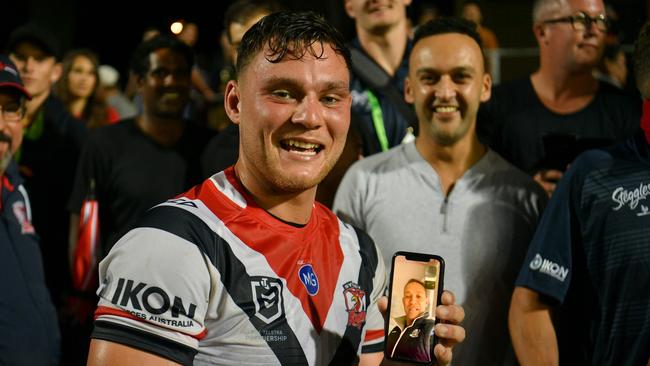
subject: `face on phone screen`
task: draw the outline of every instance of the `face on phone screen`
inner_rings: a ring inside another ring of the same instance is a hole
[[[386,354],[387,358],[423,363],[429,363],[436,360],[433,354],[435,343],[434,327],[435,323],[435,311],[441,291],[441,281],[442,259],[429,256],[412,259],[403,254],[394,256],[389,303],[389,317],[387,333]]]

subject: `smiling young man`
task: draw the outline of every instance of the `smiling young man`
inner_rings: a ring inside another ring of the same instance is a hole
[[[344,145],[350,114],[349,56],[339,33],[322,18],[311,13],[277,12],[262,19],[244,35],[237,62],[238,78],[228,83],[224,104],[230,118],[240,126],[240,154],[235,166],[218,173],[191,190],[150,210],[134,229],[127,233],[114,247],[100,266],[100,297],[88,364],[224,364],[347,365],[357,362],[378,363],[382,357],[383,322],[377,303],[385,287],[385,271],[376,247],[366,235],[339,221],[330,210],[315,202],[316,186],[336,161]],[[436,346],[443,365],[451,360],[451,347],[465,336],[459,323],[464,313],[447,292],[437,314],[450,323],[441,326],[445,344]]]
[[[480,103],[490,97],[491,78],[486,72],[478,34],[473,23],[458,19],[445,19],[424,24],[417,30],[409,62],[409,72],[405,86],[406,100],[414,104],[420,132],[415,141],[362,160],[351,167],[343,179],[334,202],[334,211],[343,219],[369,233],[381,250],[387,264],[396,251],[403,250],[441,255],[446,261],[446,285],[456,292],[468,315],[464,325],[471,337],[454,349],[454,361],[461,365],[489,364],[498,365],[515,364],[514,355],[510,350],[507,328],[507,310],[515,277],[545,201],[545,194],[532,180],[479,142],[475,132],[477,111]]]
[[[551,195],[567,164],[563,159],[571,159],[585,146],[603,145],[626,138],[634,133],[640,117],[639,98],[629,97],[610,85],[597,81],[593,76],[593,70],[602,56],[608,24],[603,0],[536,0],[533,9],[533,31],[539,47],[539,69],[527,77],[500,85],[494,89],[491,100],[482,107],[479,116],[479,134],[484,142],[513,164],[532,176]]]

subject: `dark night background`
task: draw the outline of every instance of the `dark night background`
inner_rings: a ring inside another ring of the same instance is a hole
[[[17,1],[7,0],[0,11],[3,16],[0,22],[0,44],[4,47],[7,37],[13,28],[34,19],[47,25],[57,33],[66,49],[83,47],[92,49],[99,54],[101,62],[113,65],[125,76],[131,53],[139,41],[143,30],[149,26],[155,26],[164,31],[168,31],[170,22],[180,19],[197,22],[200,30],[199,40],[196,49],[209,68],[217,64],[219,59],[219,36],[222,29],[224,10],[233,0],[207,1],[188,0],[166,1],[144,1],[110,0],[106,1],[38,0]],[[494,30],[502,47],[536,47],[531,30],[531,15],[532,0],[483,0],[484,25]],[[287,8],[315,10],[323,14],[349,38],[354,34],[353,24],[344,12],[342,0],[280,0]],[[631,45],[637,32],[648,17],[648,0],[614,0],[609,2],[620,15],[625,44]],[[513,60],[514,66],[503,64],[502,80],[517,77],[532,71],[536,66],[534,58]],[[455,15],[461,7],[463,0],[428,0],[438,5],[443,15]],[[410,16],[417,12],[418,6],[427,0],[414,0],[409,9]]]

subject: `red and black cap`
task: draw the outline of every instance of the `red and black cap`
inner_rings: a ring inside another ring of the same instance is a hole
[[[27,90],[26,90],[15,65],[7,56],[0,54],[0,88],[12,88],[17,90],[25,96],[26,98],[31,100],[31,96]]]

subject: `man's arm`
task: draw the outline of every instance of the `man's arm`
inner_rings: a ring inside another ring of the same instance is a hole
[[[90,347],[87,365],[90,366],[134,365],[169,366],[179,364],[159,356],[134,348],[114,342],[97,339],[91,339]]]
[[[540,300],[540,295],[535,291],[522,287],[516,287],[513,294],[509,314],[509,329],[516,355],[521,365],[541,365],[550,366],[559,364],[559,357],[556,333],[551,318],[551,307]]]

